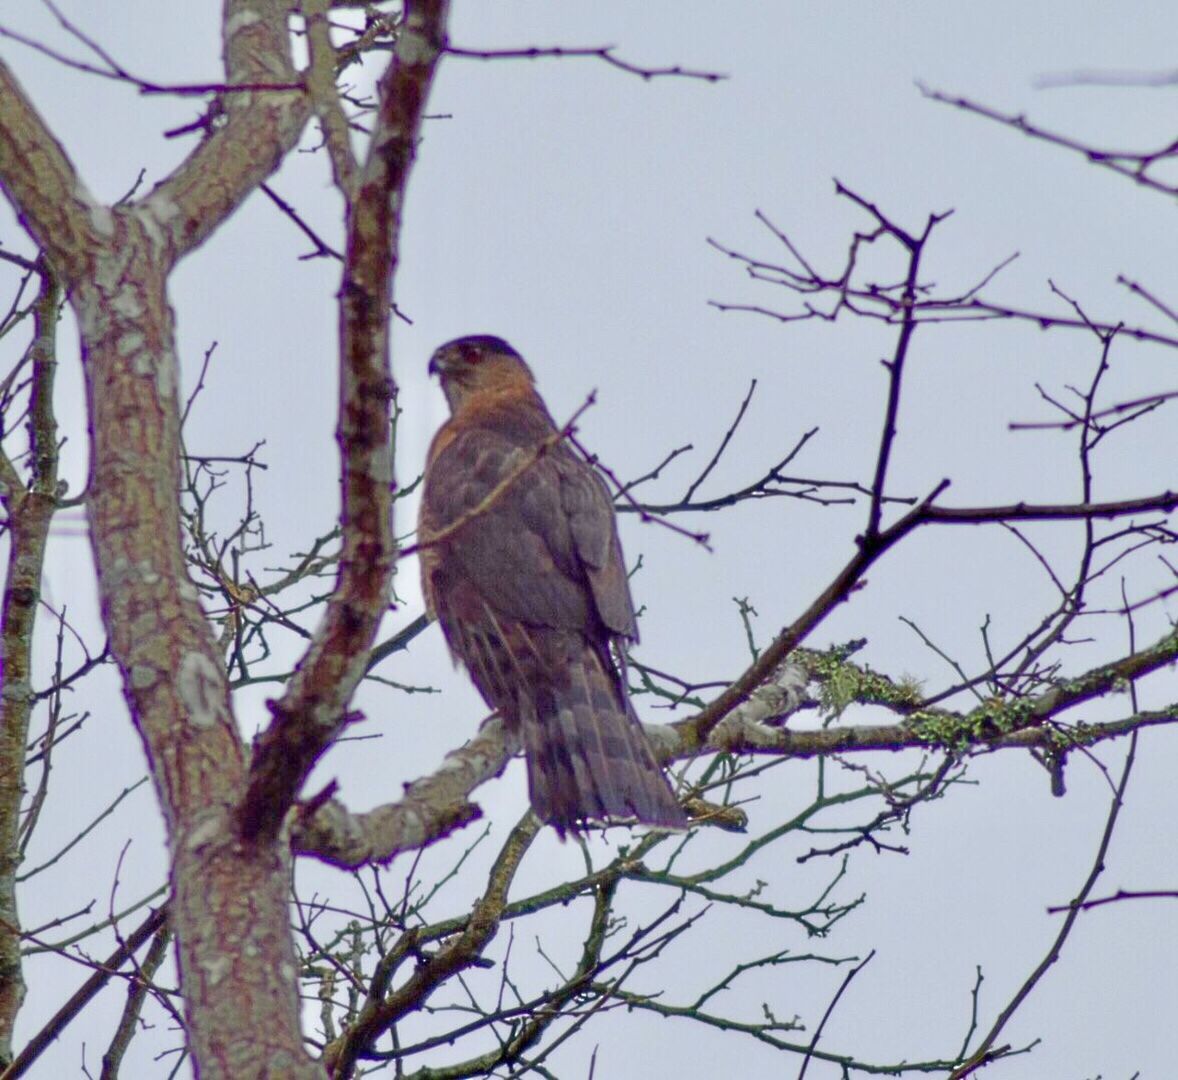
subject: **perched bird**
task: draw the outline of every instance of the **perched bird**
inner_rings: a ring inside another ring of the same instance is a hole
[[[441,345],[432,356],[428,370],[438,375],[452,415],[431,443],[424,477],[418,536],[425,601],[440,623],[452,655],[463,662],[484,699],[521,738],[526,753],[531,803],[537,815],[561,835],[597,823],[632,821],[667,828],[684,828],[687,823],[627,697],[623,643],[637,639],[637,628],[610,497],[602,479],[563,439],[535,388],[531,369],[509,344],[494,336],[469,336]]]

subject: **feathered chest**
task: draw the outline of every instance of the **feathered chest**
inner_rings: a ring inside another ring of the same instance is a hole
[[[564,444],[546,414],[530,417],[499,409],[471,415],[469,409],[446,424],[434,440],[424,478],[418,540],[421,546],[423,586],[432,611],[467,609],[484,601],[497,613],[536,625],[636,636],[636,628],[609,495],[593,469]]]

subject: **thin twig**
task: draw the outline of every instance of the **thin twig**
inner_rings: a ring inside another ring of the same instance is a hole
[[[565,59],[588,58],[598,59],[624,72],[636,75],[646,80],[661,77],[680,77],[715,82],[725,79],[725,75],[719,73],[685,68],[679,65],[660,67],[644,67],[621,59],[614,54],[616,46],[582,47],[528,47],[516,49],[486,50],[467,49],[452,45],[446,45],[445,54],[461,58],[484,60],[511,59]]]

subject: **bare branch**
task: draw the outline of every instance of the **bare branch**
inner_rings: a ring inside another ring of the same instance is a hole
[[[819,1040],[827,1022],[845,991],[855,976],[867,966],[877,953],[873,948],[861,962],[848,972],[832,999],[815,1030],[814,1034],[808,1047],[798,1074],[798,1080],[803,1080]]]
[[[142,78],[132,74],[95,40],[66,18],[50,0],[42,0],[65,31],[81,42],[97,56],[105,66],[100,67],[71,57],[24,35],[0,25],[0,36],[17,42],[73,70],[127,84],[135,87],[143,94],[200,95],[218,93],[303,90],[302,82],[276,83],[269,81],[232,85],[221,83],[195,84],[168,84]]]
[[[442,529],[425,537],[421,537],[416,544],[403,548],[399,554],[401,558],[446,542],[476,519],[485,515],[499,502],[510,488],[530,469],[548,455],[552,448],[565,440],[572,440],[576,423],[586,410],[595,404],[596,396],[592,391],[564,426],[541,441],[531,451],[519,455],[519,461],[487,494],[480,502]]]
[[[1003,506],[981,507],[961,507],[929,506],[923,511],[922,520],[927,523],[946,524],[975,524],[1020,521],[1082,521],[1094,519],[1110,519],[1152,512],[1168,513],[1178,509],[1178,492],[1166,492],[1138,498],[1099,503],[1055,504],[1037,504],[1019,503]]]
[[[310,57],[308,73],[308,86],[316,115],[320,123],[332,168],[334,182],[343,195],[347,205],[351,205],[356,180],[357,164],[349,139],[349,122],[342,108],[336,86],[337,58],[331,42],[328,20],[329,0],[304,0],[304,13]]]
[[[30,463],[27,485],[6,457],[0,452],[0,500],[8,516],[9,548],[0,603],[0,751],[0,1025],[0,1061],[11,1059],[13,1028],[26,991],[21,962],[16,888],[21,848],[21,801],[25,790],[26,744],[35,697],[32,686],[34,626],[40,605],[42,577],[51,522],[58,505],[58,440],[53,398],[56,367],[56,332],[62,296],[59,281],[45,265],[40,268],[40,288],[34,306],[35,329],[31,352],[32,379],[29,424]],[[29,811],[30,826],[35,823],[40,806],[35,800]],[[7,106],[0,100],[0,112]]]
[[[331,800],[309,808],[296,819],[291,839],[296,853],[314,856],[336,866],[354,868],[371,863],[388,863],[400,852],[421,847],[478,818],[481,813],[467,801],[477,786],[500,774],[518,748],[508,736],[499,717],[488,718],[474,738],[447,754],[443,764],[432,774],[407,785],[403,800],[362,814],[351,815],[341,803]]]
[[[1086,900],[1078,904],[1074,901],[1066,905],[1056,905],[1050,906],[1046,909],[1048,914],[1070,913],[1075,910],[1088,910],[1110,904],[1133,900],[1148,899],[1178,899],[1178,890],[1131,890],[1119,889],[1114,893],[1108,896]]]
[[[1005,114],[960,96],[950,95],[917,82],[918,89],[926,98],[999,123],[1031,138],[1081,154],[1090,162],[1100,167],[1109,169],[1132,180],[1135,184],[1172,196],[1178,189],[1175,184],[1149,176],[1148,170],[1156,163],[1178,157],[1178,142],[1172,142],[1152,151],[1124,151],[1100,149],[1030,123],[1023,114]]]
[[[963,1080],[992,1060],[994,1044],[1010,1019],[1049,969],[1058,960],[1063,945],[1071,932],[1082,906],[1091,892],[1105,867],[1105,861],[1135,760],[1137,736],[1135,731],[1131,736],[1120,780],[1116,789],[1091,869],[1071,905],[1069,912],[1046,954],[998,1016],[990,1030],[964,1063],[950,1074],[949,1080]]]
[[[58,1038],[66,1027],[107,984],[138,949],[164,926],[166,918],[166,908],[162,906],[153,910],[143,922],[127,936],[120,946],[103,961],[94,972],[41,1029],[25,1045],[6,1070],[0,1074],[0,1080],[15,1080],[24,1075],[42,1053]]]
[[[616,46],[583,47],[530,47],[502,50],[474,50],[447,44],[444,52],[455,57],[484,60],[513,59],[562,59],[591,58],[600,60],[615,68],[648,80],[660,77],[680,77],[715,82],[725,79],[725,74],[684,68],[678,65],[662,67],[645,67],[625,61],[614,55]]]
[[[330,1076],[344,1080],[351,1075],[356,1059],[382,1033],[399,1018],[422,1004],[443,980],[469,964],[474,957],[478,956],[497,932],[510,885],[523,858],[541,827],[530,809],[512,831],[491,870],[486,890],[476,904],[466,927],[415,969],[406,982],[389,993],[385,993],[395,968],[389,966],[387,973],[377,972],[368,1001],[346,1033],[324,1052]]]
[[[257,742],[239,824],[244,836],[254,839],[274,836],[311,767],[344,722],[344,707],[365,671],[370,645],[387,604],[395,552],[391,503],[392,467],[390,415],[393,385],[388,349],[388,323],[405,191],[430,88],[445,39],[447,0],[426,0],[409,8],[393,59],[379,83],[380,110],[365,162],[357,175],[348,214],[347,256],[341,293],[340,328],[341,374],[339,432],[342,462],[342,548],[335,591],[311,647],[273,711],[274,721]]]

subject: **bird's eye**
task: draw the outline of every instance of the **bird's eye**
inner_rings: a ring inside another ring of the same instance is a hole
[[[473,366],[481,360],[482,356],[481,352],[476,348],[472,346],[463,346],[461,352],[462,359],[465,364]]]

